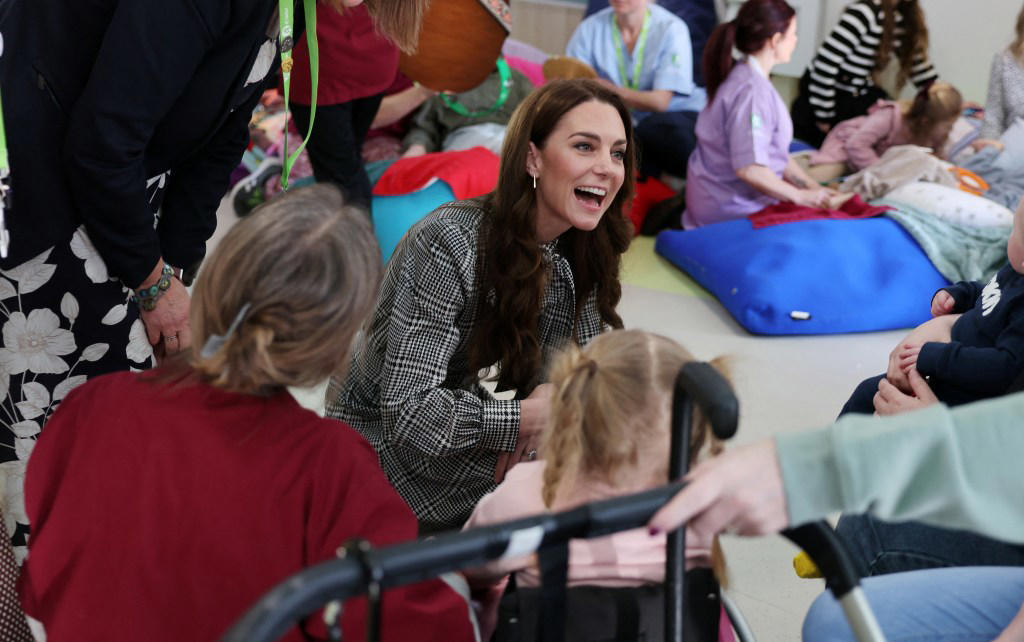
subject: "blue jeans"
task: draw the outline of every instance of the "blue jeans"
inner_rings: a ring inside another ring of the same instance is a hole
[[[935,527],[916,522],[890,523],[869,515],[842,515],[836,528],[836,532],[862,577],[948,566],[1024,566],[1024,546],[1006,543],[969,532]]]
[[[861,583],[888,642],[924,641],[957,642],[990,641],[1006,627],[1024,603],[1024,567],[970,567],[933,569],[868,578]],[[854,640],[842,610],[830,593],[824,593],[813,603],[804,621],[802,639],[806,642]]]

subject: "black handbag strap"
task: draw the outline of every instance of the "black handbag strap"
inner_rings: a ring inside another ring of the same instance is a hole
[[[542,548],[537,552],[541,575],[541,596],[537,629],[537,639],[541,642],[565,642],[565,626],[567,591],[569,550],[567,541]]]

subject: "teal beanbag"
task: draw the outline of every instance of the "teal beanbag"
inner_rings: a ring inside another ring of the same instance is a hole
[[[374,195],[372,201],[374,229],[381,249],[382,259],[386,263],[397,245],[410,227],[442,204],[455,200],[453,190],[441,180],[435,180],[421,190],[406,194],[386,196]]]
[[[696,280],[717,298],[742,327],[753,333],[772,335],[845,333],[913,327],[930,318],[930,301],[935,291],[949,283],[935,268],[913,238],[897,222],[883,217],[859,220],[817,220],[788,223],[754,230],[749,219],[735,220],[686,231],[668,230],[657,236],[656,251]]]

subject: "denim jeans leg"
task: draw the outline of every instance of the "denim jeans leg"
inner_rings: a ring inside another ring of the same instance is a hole
[[[932,569],[867,578],[862,585],[869,602],[888,642],[979,642],[992,640],[1009,624],[1024,602],[1024,567],[967,567]],[[825,592],[813,603],[804,621],[802,639],[806,642],[846,642],[854,639],[842,610],[829,591]]]
[[[835,530],[862,577],[932,568],[954,566],[1024,566],[1024,546],[1007,543],[964,531],[936,527],[917,522],[886,522],[870,515],[843,515]]]

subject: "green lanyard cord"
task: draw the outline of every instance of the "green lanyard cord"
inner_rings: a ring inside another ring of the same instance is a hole
[[[6,223],[6,215],[10,202],[10,189],[8,183],[10,172],[3,114],[2,101],[0,101],[0,258],[7,258],[10,241],[10,235]]]
[[[623,40],[616,22],[615,13],[611,14],[613,34],[613,41],[615,45],[619,71],[622,82],[627,88],[635,90],[638,88],[643,65],[646,42],[649,29],[651,12],[647,9],[641,31],[634,48],[635,54],[635,67],[632,81],[627,77],[626,70]]]
[[[292,54],[294,33],[293,0],[279,0],[280,42],[285,105],[286,114],[284,129],[283,154],[283,165],[281,177],[281,185],[284,190],[288,189],[288,181],[293,165],[309,140],[314,124],[316,107],[319,70],[318,43],[316,31],[316,0],[303,0],[310,65],[311,81],[310,110],[309,125],[305,138],[295,151],[289,155],[288,148],[288,116],[291,72],[293,64]]]
[[[511,73],[510,67],[504,57],[499,57],[496,63],[498,69],[500,81],[500,93],[495,103],[490,107],[479,111],[471,112],[463,105],[444,93],[440,94],[441,99],[448,108],[465,117],[473,118],[477,118],[492,114],[502,107],[507,102],[512,84]]]
[[[2,100],[0,100],[0,181],[4,180],[8,177],[10,172],[6,139],[2,109]]]

